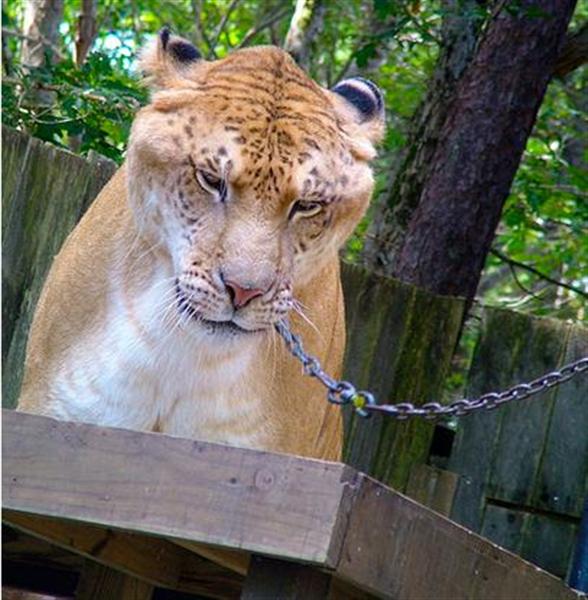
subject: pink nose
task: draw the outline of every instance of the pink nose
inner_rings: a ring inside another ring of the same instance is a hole
[[[235,309],[239,309],[243,307],[256,297],[263,295],[264,290],[255,288],[243,287],[233,281],[226,280],[225,285],[227,289],[233,305]]]

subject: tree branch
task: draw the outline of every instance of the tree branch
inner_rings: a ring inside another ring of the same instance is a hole
[[[284,49],[295,59],[298,64],[304,68],[308,68],[312,42],[322,28],[326,6],[324,0],[296,0],[296,5],[286,37],[284,44]]]
[[[556,63],[553,76],[562,79],[579,67],[588,62],[588,23],[585,23],[578,31],[567,36],[562,49]]]
[[[63,18],[64,10],[64,0],[37,0],[24,3],[25,8],[23,25],[22,29],[24,34],[31,37],[25,39],[21,46],[21,63],[27,68],[44,66],[48,53],[50,62],[56,62],[57,55],[53,52],[53,46],[58,45],[59,37],[59,26]],[[52,52],[47,53],[46,48],[51,48]],[[50,46],[45,42],[50,42]]]
[[[211,42],[213,51],[215,50],[217,45],[224,30],[227,24],[231,14],[238,4],[239,4],[240,0],[232,0],[221,20],[221,21],[213,37]]]
[[[83,64],[92,45],[97,35],[96,12],[96,0],[82,0],[82,5],[80,14],[78,18],[77,33],[75,44],[75,62],[78,67]]]
[[[520,289],[523,292],[529,297],[531,297],[537,300],[541,300],[540,296],[536,294],[530,289],[525,286],[520,280],[517,273],[515,266],[510,263],[506,263],[509,269],[515,283]]]
[[[194,20],[196,36],[196,45],[203,54],[205,50],[204,45],[206,45],[208,49],[207,55],[212,58],[216,59],[217,57],[211,42],[206,33],[202,21],[202,4],[201,0],[192,0],[191,3],[194,16]]]
[[[517,267],[523,269],[552,284],[567,289],[588,299],[588,293],[577,287],[553,278],[545,274],[531,266],[513,259],[494,248],[492,248],[489,252],[511,267]]]
[[[258,25],[248,31],[240,42],[237,47],[240,48],[246,47],[260,32],[269,27],[270,27],[283,18],[290,12],[290,6],[276,11],[268,16],[267,18]]]
[[[27,41],[38,42],[52,50],[57,58],[60,60],[64,59],[64,56],[57,46],[42,36],[40,38],[29,36],[18,31],[12,30],[2,27],[2,36],[15,37]]]

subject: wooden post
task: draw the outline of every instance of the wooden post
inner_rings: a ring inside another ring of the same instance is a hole
[[[462,299],[437,296],[390,278],[377,276],[355,266],[344,264],[342,270],[343,286],[345,294],[347,327],[347,343],[344,377],[359,387],[372,391],[380,403],[387,403],[408,401],[417,404],[440,400],[463,318],[464,304]],[[434,428],[431,423],[417,420],[400,422],[384,417],[373,417],[368,421],[348,413],[346,418],[344,458],[345,462],[404,493],[414,465],[424,464],[427,459]]]
[[[254,556],[251,561],[250,569],[246,579],[241,598],[243,600],[265,600],[269,599],[280,600],[324,600],[328,597],[331,580],[331,575],[306,565],[262,557]]]
[[[228,597],[237,597],[242,586],[242,576],[201,557],[194,552],[207,553],[208,547],[195,544],[191,544],[190,551],[171,541],[155,537],[143,536],[119,530],[101,528],[72,521],[61,521],[8,510],[2,512],[3,522],[33,536],[38,540],[44,540],[57,547],[63,548],[75,554],[156,586],[193,594],[206,595],[210,590],[222,587]],[[247,564],[243,558],[238,562],[239,553],[218,551],[208,553],[221,561],[226,555],[237,569]]]
[[[76,600],[150,600],[154,589],[152,585],[136,578],[91,561],[86,561],[80,579],[76,593]]]

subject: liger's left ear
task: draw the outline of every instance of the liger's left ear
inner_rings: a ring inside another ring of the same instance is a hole
[[[355,143],[354,148],[361,158],[371,158],[376,154],[373,145],[382,139],[385,129],[385,112],[383,95],[381,91],[372,81],[359,77],[354,77],[340,82],[331,90],[336,109],[339,115],[343,120],[350,136]]]
[[[178,36],[172,35],[169,29],[165,27],[159,33],[156,39],[146,46],[141,53],[139,65],[141,69],[156,87],[165,87],[171,84],[175,78],[182,77],[186,69],[202,60],[201,55],[197,48],[188,41]]]

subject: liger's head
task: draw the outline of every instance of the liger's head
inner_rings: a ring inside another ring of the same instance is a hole
[[[335,255],[365,212],[374,186],[369,161],[375,156],[374,145],[384,134],[383,96],[374,84],[361,78],[347,79],[328,91],[311,80],[284,51],[271,46],[239,50],[222,60],[205,62],[190,43],[165,31],[144,51],[141,64],[154,91],[150,104],[140,111],[134,123],[128,153],[129,197],[140,232],[161,243],[175,271],[178,309],[209,327],[245,331],[266,329],[285,316],[292,305],[293,290],[315,278]]]

